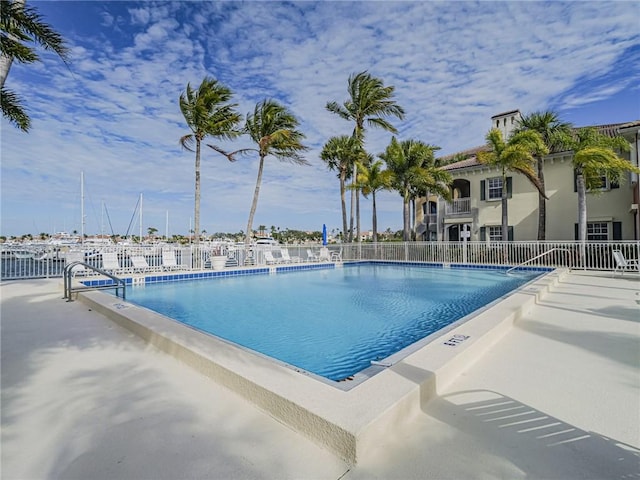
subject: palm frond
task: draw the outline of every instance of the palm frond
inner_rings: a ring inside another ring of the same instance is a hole
[[[195,137],[193,134],[187,134],[180,138],[179,142],[183,149],[193,152],[195,151],[193,147],[194,147],[196,142]]]
[[[0,0],[0,30],[20,41],[32,41],[38,44],[46,50],[50,50],[54,52],[66,63],[68,59],[69,50],[65,44],[64,39],[44,21],[35,8],[7,0]],[[15,57],[16,60],[29,63],[38,59],[36,53],[28,54],[24,52]],[[11,52],[16,53],[15,46],[10,41],[0,45],[3,49],[8,48],[9,52],[2,51],[3,55]]]
[[[247,148],[236,150],[237,151],[228,152],[217,146],[211,144],[207,144],[207,146],[226,157],[230,162],[234,162],[238,159],[235,157],[239,155],[242,156],[246,155],[252,152],[258,152],[258,149]]]
[[[28,132],[31,125],[31,120],[21,104],[20,98],[13,92],[3,87],[0,90],[0,106],[3,116],[12,124],[24,132]]]

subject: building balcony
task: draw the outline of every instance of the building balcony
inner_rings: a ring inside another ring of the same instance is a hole
[[[467,215],[471,213],[471,198],[458,198],[446,203],[445,210],[445,215]]]

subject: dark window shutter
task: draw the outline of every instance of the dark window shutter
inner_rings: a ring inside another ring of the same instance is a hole
[[[508,226],[508,241],[513,241],[514,239],[514,227],[512,226]]]
[[[577,172],[574,168],[573,174],[574,172],[574,192],[577,192]],[[577,240],[577,237],[576,238]]]
[[[486,198],[486,182],[485,180],[481,180],[480,183],[480,198],[483,202]]]
[[[578,223],[575,223],[574,226],[574,239],[577,240],[579,239],[579,230]]]
[[[507,198],[512,198],[512,177],[508,177],[506,178],[507,188]]]
[[[613,240],[622,240],[622,222],[613,222]]]
[[[486,241],[486,227],[480,227],[480,241]]]

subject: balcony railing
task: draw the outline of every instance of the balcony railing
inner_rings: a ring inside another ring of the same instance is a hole
[[[471,198],[460,198],[458,199],[453,199],[450,203],[446,203],[445,213],[448,215],[454,215],[469,214],[471,211]]]

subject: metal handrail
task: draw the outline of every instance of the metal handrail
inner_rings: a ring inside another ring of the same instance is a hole
[[[99,289],[115,288],[116,297],[117,298],[120,287],[122,287],[122,300],[126,299],[126,284],[125,280],[87,263],[80,261],[74,261],[65,266],[63,271],[64,285],[64,298],[69,302],[73,301],[71,295],[71,294],[75,292]],[[113,280],[116,284],[91,286],[75,287],[71,287],[73,272],[73,268],[80,265],[81,265]]]
[[[505,275],[512,271],[520,267],[546,255],[554,251],[564,251],[572,253],[572,250],[565,248],[555,247],[551,249],[542,253],[506,270]],[[571,269],[571,262],[569,262],[569,269]],[[571,257],[568,258],[571,260]]]

